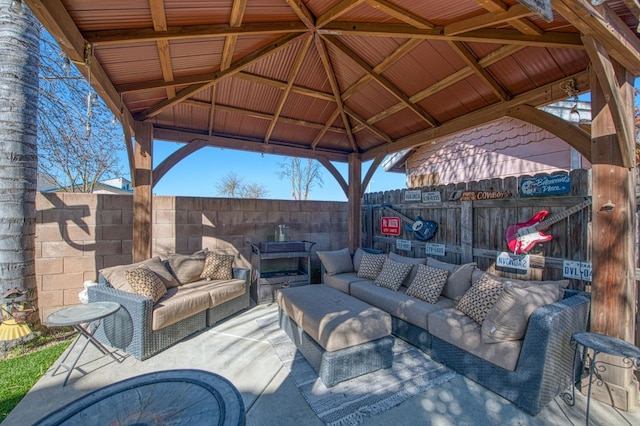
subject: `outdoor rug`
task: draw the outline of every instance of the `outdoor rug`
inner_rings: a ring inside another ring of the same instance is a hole
[[[451,380],[456,375],[453,371],[434,361],[420,350],[396,337],[393,349],[394,355],[393,366],[388,369],[379,370],[338,384],[331,388],[326,387],[311,366],[297,350],[294,344],[278,324],[278,315],[274,314],[256,320],[262,330],[303,396],[320,419],[330,426],[347,426],[359,424],[369,416],[381,413],[400,404],[407,399],[428,389]]]

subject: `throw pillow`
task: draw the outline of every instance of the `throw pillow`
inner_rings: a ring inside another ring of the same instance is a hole
[[[207,252],[203,269],[200,278],[203,278],[217,280],[229,280],[233,278],[232,270],[234,259],[234,255],[220,254],[212,252]]]
[[[179,284],[174,277],[164,265],[160,259],[160,257],[154,257],[144,261],[132,264],[120,265],[104,268],[99,271],[100,275],[113,287],[120,290],[128,292],[134,292],[124,274],[125,271],[134,269],[144,265],[154,272],[155,272],[167,289],[178,286]]]
[[[379,286],[391,289],[391,290],[396,291],[400,288],[406,277],[410,272],[413,266],[412,264],[397,262],[386,257],[382,268],[374,283]]]
[[[387,257],[385,254],[373,254],[365,252],[362,256],[359,269],[357,273],[357,277],[373,280],[377,278],[381,271],[384,263]]]
[[[425,265],[418,265],[417,269],[418,269],[416,276],[407,290],[406,295],[418,298],[432,304],[436,303],[445,285],[449,273],[447,270],[435,268]]]
[[[472,274],[476,268],[476,263],[470,263],[459,265],[443,262],[429,257],[427,260],[427,265],[433,267],[449,271],[449,275],[447,281],[443,290],[442,295],[450,299],[459,301],[471,286],[472,282]]]
[[[562,298],[565,291],[556,284],[548,284],[521,288],[505,283],[504,291],[493,307],[487,314],[482,324],[482,342],[487,343],[496,343],[506,341],[522,339],[525,334],[529,318],[536,308],[556,302]]]
[[[171,268],[180,285],[185,284],[199,280],[203,270],[207,253],[203,252],[199,252],[191,255],[175,254],[170,256],[168,260]]]
[[[163,296],[168,292],[166,288],[159,278],[158,275],[145,266],[141,266],[134,269],[124,271],[124,275],[135,293],[152,299],[154,304]]]
[[[460,300],[456,308],[471,318],[480,325],[489,311],[490,311],[501,295],[503,290],[503,283],[495,279],[488,274],[483,273],[480,277],[463,296]]]
[[[364,249],[359,247],[355,251],[353,255],[353,265],[354,269],[352,269],[356,272],[359,271],[360,267],[361,260],[364,253],[381,254],[383,253],[383,251],[376,249],[368,248],[364,248]]]
[[[413,267],[403,283],[404,286],[408,287],[412,283],[416,276],[418,269],[418,265],[422,264],[426,264],[428,258],[416,258],[408,257],[397,254],[393,252],[389,252],[389,258],[393,260],[398,262],[409,263],[413,265]]]
[[[348,248],[344,248],[344,249],[332,251],[318,251],[316,252],[322,263],[328,275],[335,275],[341,273],[350,272],[354,271],[352,259],[350,252]]]

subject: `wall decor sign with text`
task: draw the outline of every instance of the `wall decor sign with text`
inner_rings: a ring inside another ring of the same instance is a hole
[[[381,229],[381,233],[384,235],[392,235],[396,236],[400,235],[400,231],[401,221],[400,217],[391,217],[383,216],[380,223]]]
[[[404,194],[404,200],[410,202],[421,201],[422,197],[422,193],[421,190],[406,190]]]
[[[530,259],[529,255],[515,255],[512,253],[502,252],[497,255],[496,264],[497,267],[507,268],[525,271],[528,271],[530,266]]]
[[[550,176],[527,178],[522,180],[520,186],[520,194],[524,197],[528,197],[566,194],[571,191],[571,177],[567,174],[559,174]]]
[[[446,249],[445,244],[427,243],[426,242],[425,249],[425,255],[445,256],[445,251]]]
[[[432,191],[434,192],[426,192],[422,194],[422,202],[425,203],[430,203],[441,202],[441,196],[440,192],[436,191]]]
[[[396,248],[397,250],[406,251],[411,251],[412,245],[412,244],[410,240],[399,239],[397,240],[396,241]]]

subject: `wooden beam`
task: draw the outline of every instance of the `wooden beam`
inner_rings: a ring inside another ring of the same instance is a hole
[[[240,72],[233,77],[238,78],[254,82],[279,88],[284,90],[287,86],[287,82],[282,81],[258,75],[245,72]],[[332,94],[301,86],[295,85],[292,86],[292,92],[305,96],[332,102],[336,102]]]
[[[133,197],[133,262],[139,262],[143,260],[151,258],[152,252],[152,234],[153,200],[152,194],[153,180],[152,168],[153,152],[153,126],[149,123],[143,123],[137,122],[135,125],[135,183]]]
[[[336,47],[344,54],[356,63],[362,70],[391,94],[403,103],[414,113],[431,126],[437,126],[437,121],[422,108],[410,101],[408,96],[387,79],[381,75],[374,72],[371,66],[358,55],[335,36],[322,36]]]
[[[197,25],[193,26],[177,26],[167,27],[166,31],[157,31],[151,28],[112,30],[88,31],[81,34],[90,43],[102,46],[109,46],[149,42],[166,41],[207,39],[233,36],[299,33],[308,31],[307,27],[299,22],[272,22],[270,23],[249,23],[237,26],[226,24]]]
[[[340,116],[340,110],[341,109],[337,108],[335,110],[327,121],[324,126],[316,136],[313,141],[311,145],[311,149],[316,149],[317,146],[320,141],[331,127],[331,125],[337,118],[339,114]],[[345,132],[346,134],[346,129]]]
[[[225,70],[231,66],[238,36],[236,33],[232,35],[228,35],[225,39],[225,42],[223,48],[220,69]],[[229,21],[229,26],[232,28],[238,28],[241,26],[245,11],[247,0],[234,0]]]
[[[633,116],[632,105],[626,105],[620,92],[621,87],[629,83],[623,76],[620,85],[611,59],[602,45],[590,35],[583,36],[584,43],[592,65],[601,87],[604,93],[615,128],[622,160],[625,167],[631,168],[636,166],[635,155],[635,139],[633,131],[633,127],[627,125],[627,121]],[[631,83],[633,86],[633,77],[631,77]]]
[[[567,95],[565,91],[559,87],[560,83],[570,79],[574,80],[577,88],[582,92],[588,90],[590,82],[588,72],[582,72],[557,81],[553,82],[512,98],[511,100],[489,106],[446,122],[436,127],[417,132],[404,138],[398,139],[391,144],[382,145],[371,149],[361,154],[363,161],[371,159],[380,153],[389,154],[425,144],[435,139],[441,138],[491,122],[507,115],[508,110],[521,105],[542,106],[565,99]]]
[[[564,17],[570,24],[574,26],[583,34],[593,36],[601,44],[609,55],[633,74],[640,75],[640,41],[636,32],[629,28],[611,8],[605,4],[598,6],[594,6],[587,0],[556,0],[553,8]]]
[[[217,85],[213,85],[212,87],[211,85],[211,101],[209,106],[210,108],[208,122],[209,135],[212,135],[215,123],[216,100],[217,94]]]
[[[529,105],[520,105],[506,111],[506,115],[534,125],[551,133],[565,141],[587,159],[591,160],[591,135],[578,126],[552,114]]]
[[[392,139],[385,133],[383,131],[372,125],[368,124],[366,119],[356,112],[349,108],[345,106],[345,112],[352,117],[362,124],[365,128],[371,132],[379,138],[388,143],[392,143]]]
[[[341,98],[341,94],[329,56],[323,41],[317,34],[314,34],[314,40],[315,46],[324,68],[331,88],[332,90],[339,114],[341,116],[351,147],[354,152],[358,152],[358,148],[354,138],[350,123],[344,110],[344,106]]]
[[[517,4],[510,7],[505,11],[501,11],[498,13],[488,13],[476,16],[449,24],[444,26],[444,32],[448,35],[454,35],[482,28],[503,24],[509,21],[529,16],[535,13],[521,4]]]
[[[338,170],[326,157],[321,155],[315,159],[322,164],[330,173],[334,178],[342,189],[347,198],[349,194],[348,185],[344,178]]]
[[[361,190],[361,196],[364,196],[365,191],[375,172],[386,156],[384,154],[380,154],[375,157],[368,170],[363,180]]]
[[[158,40],[156,43],[159,59],[164,81],[169,82],[173,81],[174,78],[172,64],[169,41],[167,40]],[[162,32],[167,30],[166,17],[163,0],[150,0],[150,7],[154,31]],[[167,98],[175,97],[175,89],[171,86],[166,88]]]
[[[158,103],[139,115],[139,120],[143,121],[159,114],[163,111],[181,102],[191,96],[209,87],[224,78],[227,78],[254,64],[268,56],[285,48],[293,41],[298,39],[301,35],[293,34],[289,34],[278,39],[255,51],[240,59],[229,68],[211,74],[211,79],[205,83],[194,84],[178,92],[175,97]]]
[[[511,26],[517,30],[525,34],[536,35],[542,34],[542,30],[531,22],[529,19],[519,18],[508,21]],[[494,14],[500,14],[508,11],[509,7],[505,3],[500,0],[475,0],[477,3],[490,12]]]
[[[418,38],[426,40],[456,41],[501,44],[509,44],[536,47],[583,49],[579,34],[546,31],[540,35],[528,35],[516,30],[506,29],[482,29],[466,32],[462,34],[450,35],[442,34],[442,29],[420,29],[404,24],[359,23],[335,21],[318,30],[319,34],[350,35],[380,37],[409,38]]]
[[[336,19],[343,14],[363,2],[365,0],[342,0],[324,13],[316,19],[316,26],[320,28]]]
[[[334,150],[314,149],[306,147],[298,147],[288,143],[283,143],[272,140],[270,144],[265,144],[260,140],[250,140],[229,135],[223,135],[215,134],[210,136],[206,134],[166,128],[155,127],[154,132],[155,137],[159,140],[187,143],[199,140],[206,141],[207,146],[253,152],[314,159],[321,154],[332,161],[347,162],[348,152]]]
[[[273,116],[273,120],[271,121],[264,138],[265,143],[268,143],[274,129],[277,123],[283,108],[292,90],[293,84],[297,77],[310,47],[313,35],[309,35],[304,41],[297,54],[289,74],[287,86],[281,94]]]
[[[511,96],[487,70],[478,63],[478,61],[473,54],[463,42],[450,42],[450,45],[453,49],[463,60],[467,65],[484,83],[488,85],[501,101],[509,100]]]
[[[186,144],[174,152],[162,161],[153,171],[153,186],[154,186],[176,165],[182,160],[200,149],[207,146],[207,141],[199,139]]]
[[[419,16],[385,0],[366,0],[366,3],[370,6],[388,15],[417,28],[427,29],[431,29],[435,28],[435,25]]]
[[[307,28],[311,30],[315,30],[316,26],[315,21],[315,16],[311,13],[302,0],[285,0],[289,6],[296,14],[301,21]]]

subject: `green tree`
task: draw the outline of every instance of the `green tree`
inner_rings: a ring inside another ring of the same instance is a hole
[[[39,64],[38,44],[39,40],[39,23],[25,5],[23,13],[12,9],[10,0],[0,0],[0,95],[0,278],[1,293],[13,287],[29,291],[29,299],[34,300],[36,291],[35,266],[35,230],[36,214],[35,199],[37,183],[38,154],[37,147],[38,70]]]
[[[287,179],[291,182],[292,198],[296,200],[308,200],[311,189],[316,186],[322,187],[324,183],[322,178],[321,165],[318,161],[310,159],[302,160],[296,157],[291,157],[283,162],[279,163],[280,169],[278,176],[282,179]]]

